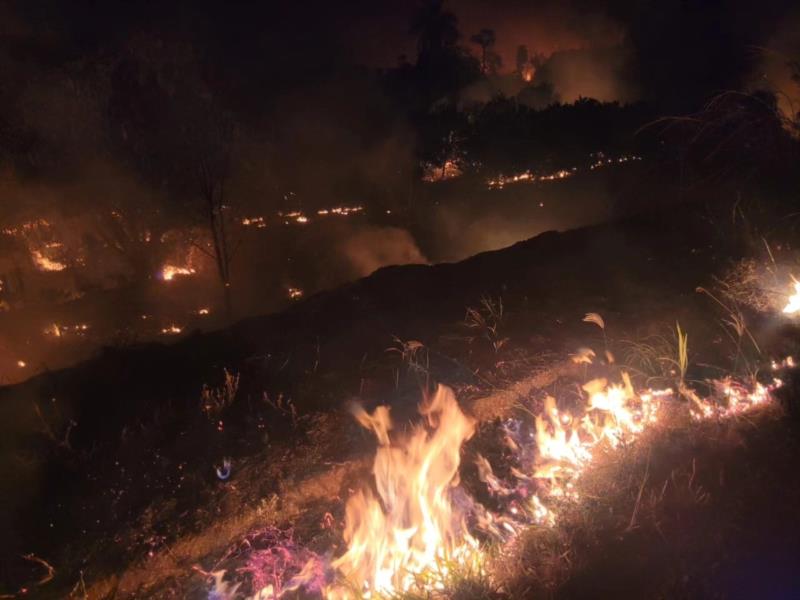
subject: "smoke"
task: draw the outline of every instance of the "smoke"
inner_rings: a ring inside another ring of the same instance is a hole
[[[525,45],[531,55],[537,54],[547,56],[569,50],[603,48],[620,44],[625,37],[625,30],[621,23],[607,14],[601,5],[578,4],[560,1],[528,2],[506,1],[499,7],[497,3],[479,2],[472,0],[453,0],[450,5],[459,18],[461,28],[466,37],[484,27],[495,30],[497,37],[496,51],[501,55],[505,71],[514,70],[517,47]]]
[[[777,29],[766,44],[760,51],[760,59],[752,73],[749,82],[748,87],[752,89],[766,89],[776,94],[779,108],[788,119],[795,119],[800,113],[800,11],[796,11],[781,21]]]
[[[630,80],[631,49],[624,45],[601,48],[568,50],[553,53],[535,73],[533,82],[534,86],[545,86],[551,88],[556,101],[571,103],[582,97],[594,99],[605,102],[618,101],[624,103],[633,102],[639,98],[638,87]]]
[[[391,265],[418,264],[427,262],[410,233],[404,229],[393,227],[369,227],[356,232],[339,243],[339,249],[348,262],[353,274],[358,277],[366,276],[381,267]]]
[[[422,225],[416,234],[421,247],[428,257],[437,262],[460,260],[480,252],[499,249],[550,230],[565,230],[598,223],[608,219],[611,214],[616,193],[614,182],[602,172],[596,172],[589,176],[577,176],[557,182],[538,184],[519,184],[500,191],[487,190],[479,191],[462,187],[453,188],[450,199],[445,199],[421,221]]]

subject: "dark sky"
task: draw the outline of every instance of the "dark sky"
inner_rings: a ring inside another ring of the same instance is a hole
[[[6,0],[0,13],[2,41],[34,61],[68,61],[95,52],[114,52],[115,46],[144,31],[191,42],[212,63],[221,78],[275,78],[273,88],[280,91],[294,80],[307,81],[356,65],[393,66],[402,53],[413,59],[415,47],[408,25],[419,3],[413,0],[308,0],[304,2],[241,2],[216,0],[140,1],[120,0]],[[756,47],[767,45],[781,25],[787,23],[794,3],[787,0],[539,0],[449,0],[444,4],[457,15],[465,46],[470,35],[485,26],[497,31],[497,47],[507,70],[513,67],[516,48],[521,44],[546,55],[561,50],[625,47],[632,58],[630,76],[651,96],[668,94],[694,96],[694,89],[734,86],[749,72]]]

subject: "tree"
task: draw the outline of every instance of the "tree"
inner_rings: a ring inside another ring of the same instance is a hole
[[[233,319],[233,308],[231,290],[231,264],[233,256],[227,222],[230,207],[226,203],[226,188],[231,172],[232,155],[237,132],[232,115],[205,101],[196,114],[197,120],[188,124],[193,128],[194,135],[187,131],[186,136],[194,148],[193,169],[200,201],[199,207],[201,218],[206,222],[212,243],[211,257],[215,262],[218,276],[223,287],[223,293],[226,315],[229,322]]]
[[[517,49],[516,56],[516,72],[522,77],[529,63],[529,55],[528,51],[527,46],[523,45],[519,45]]]
[[[494,46],[496,42],[496,36],[493,29],[483,28],[477,33],[471,36],[470,41],[477,45],[481,48],[481,70],[484,75],[496,73],[501,65],[501,59],[499,55],[493,51]]]
[[[417,38],[418,53],[411,80],[416,100],[412,112],[426,112],[433,104],[443,100],[453,102],[458,91],[479,77],[479,66],[477,60],[457,44],[460,38],[457,19],[454,14],[445,8],[442,0],[426,0],[412,18],[410,30]]]
[[[456,16],[444,8],[442,0],[427,0],[413,17],[411,27],[411,33],[417,36],[418,62],[424,62],[450,49],[454,48],[460,36],[458,29]]]
[[[165,208],[175,212],[175,216],[186,221],[200,221],[207,230],[210,243],[191,242],[212,260],[223,288],[225,309],[229,321],[233,314],[231,294],[231,251],[228,226],[229,210],[226,188],[231,172],[232,153],[235,145],[237,130],[233,117],[221,108],[208,86],[193,47],[189,43],[167,42],[149,35],[132,40],[124,58],[117,66],[112,79],[114,90],[110,109],[118,149],[154,192],[172,201]]]

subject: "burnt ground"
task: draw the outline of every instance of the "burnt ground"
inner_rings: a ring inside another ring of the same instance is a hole
[[[365,477],[374,442],[354,425],[343,408],[356,397],[366,404],[390,403],[398,421],[413,415],[421,387],[439,380],[455,388],[465,407],[484,421],[513,412],[520,400],[535,401],[541,391],[574,384],[585,374],[564,359],[580,346],[608,347],[639,376],[670,380],[670,372],[653,363],[634,340],[658,340],[668,346],[676,320],[688,334],[695,379],[732,367],[731,346],[719,322],[727,315],[698,285],[719,294],[720,282],[748,256],[780,278],[777,266],[796,262],[787,234],[772,232],[770,263],[755,223],[731,223],[728,209],[695,205],[662,210],[616,223],[538,237],[453,264],[388,268],[347,286],[314,296],[279,314],[245,320],[226,331],[194,335],[173,345],[152,344],[108,350],[89,362],[0,389],[0,424],[3,546],[0,593],[15,594],[25,587],[27,597],[203,597],[209,581],[197,571],[227,565],[227,551],[249,532],[262,526],[294,527],[295,536],[314,549],[336,548],[344,498]],[[511,597],[753,597],[749,590],[760,589],[770,597],[792,597],[798,554],[796,420],[770,411],[738,423],[660,431],[647,458],[639,448],[609,463],[616,475],[598,478],[596,498],[569,515],[562,528],[528,535],[504,587]],[[765,357],[796,350],[800,335],[773,310],[757,310],[740,305]],[[238,390],[228,403],[222,389],[226,370],[239,376]],[[581,320],[587,311],[602,314],[606,333]],[[27,553],[45,560],[54,567],[54,579],[37,585],[47,570]],[[214,470],[228,456],[232,474],[223,481]],[[219,395],[201,402],[203,385]],[[474,308],[471,328],[464,325],[468,306]],[[634,505],[642,507],[637,523],[630,520]],[[467,596],[491,594],[476,587]]]

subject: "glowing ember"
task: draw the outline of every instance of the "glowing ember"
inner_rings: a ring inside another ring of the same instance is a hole
[[[45,255],[39,250],[32,250],[31,255],[36,266],[40,271],[51,272],[55,272],[62,271],[67,268],[66,264],[51,259]]]
[[[69,334],[84,335],[89,328],[89,324],[60,325],[57,323],[53,323],[44,329],[44,334],[58,338],[60,338]]]
[[[304,293],[302,289],[294,287],[289,287],[287,290],[287,294],[290,299],[298,299],[302,297]]]
[[[594,170],[600,168],[616,164],[623,164],[628,162],[641,161],[643,157],[635,155],[623,155],[616,158],[610,157],[606,157],[604,153],[599,152],[593,155],[595,161],[589,166],[590,170]]]
[[[787,368],[795,368],[796,364],[792,356],[788,356],[781,361],[771,361],[771,368],[773,371],[782,369]]]
[[[16,363],[19,368],[24,368],[28,365],[27,364],[26,362],[22,360],[18,360],[17,363]]]
[[[201,308],[196,311],[196,314],[202,316],[206,316],[210,314],[210,309],[208,308]]]
[[[800,282],[794,280],[794,294],[789,296],[787,305],[783,309],[783,314],[794,314],[800,311]]]
[[[182,328],[173,324],[161,329],[161,333],[165,335],[176,335],[182,333]]]
[[[460,165],[455,160],[447,159],[442,166],[431,163],[427,163],[423,165],[423,173],[422,180],[431,183],[452,179],[461,176],[463,172]]]
[[[195,269],[188,267],[181,267],[173,265],[165,265],[161,271],[161,278],[165,281],[172,281],[175,277],[186,276],[190,276],[196,273]]]
[[[252,226],[258,228],[266,228],[266,219],[262,216],[255,216],[257,217],[243,218],[241,220],[241,225],[246,226]]]
[[[533,183],[539,181],[553,181],[567,178],[574,174],[575,169],[571,170],[560,170],[549,174],[537,175],[528,170],[512,176],[505,176],[501,174],[497,178],[488,180],[487,183],[489,189],[503,189],[506,185],[523,182]]]
[[[348,216],[352,214],[358,213],[363,211],[363,206],[355,206],[351,207],[336,207],[329,209],[322,209],[317,211],[317,214],[321,216],[333,215],[344,216]]]
[[[506,185],[518,183],[525,183],[546,182],[562,180],[572,176],[579,171],[578,167],[573,167],[570,169],[563,169],[550,173],[537,175],[530,170],[523,171],[514,175],[506,175],[500,174],[496,178],[490,179],[486,182],[489,189],[503,189]],[[592,171],[606,166],[637,161],[641,161],[642,157],[633,155],[629,156],[625,155],[614,158],[610,157],[606,157],[603,153],[597,153],[592,155],[592,161],[589,165],[589,170]]]
[[[280,217],[284,218],[284,224],[288,225],[292,223],[302,224],[306,224],[310,221],[305,214],[299,211],[291,211],[293,212],[284,213],[280,212],[278,213]]]
[[[525,64],[522,68],[520,74],[522,79],[526,82],[530,82],[533,80],[536,69],[535,69],[534,65],[530,64]]]

